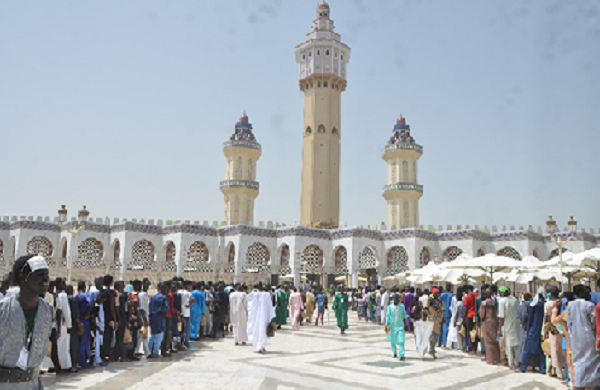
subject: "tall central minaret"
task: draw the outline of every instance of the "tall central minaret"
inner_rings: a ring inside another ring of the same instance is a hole
[[[312,24],[312,31],[307,34],[306,41],[295,48],[296,61],[300,64],[299,86],[304,95],[303,157],[301,191],[301,224],[314,227],[335,228],[339,223],[339,183],[341,126],[340,109],[341,93],[346,89],[346,66],[350,57],[350,48],[342,42],[340,35],[334,32],[334,24],[330,17],[330,6],[324,1],[317,6],[317,17]]]

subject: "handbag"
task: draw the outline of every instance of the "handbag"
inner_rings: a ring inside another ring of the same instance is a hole
[[[474,329],[469,332],[470,341],[473,343],[477,340],[477,329]]]
[[[148,339],[148,327],[145,326],[141,328],[140,333],[141,337],[144,339]]]
[[[130,330],[126,328],[124,331],[123,338],[123,343],[127,344],[132,343],[132,334]]]
[[[505,351],[504,336],[501,336],[499,339],[499,345],[500,351]]]
[[[544,354],[544,355],[549,356],[551,356],[551,349],[550,345],[548,341],[545,341],[541,343],[541,347]]]

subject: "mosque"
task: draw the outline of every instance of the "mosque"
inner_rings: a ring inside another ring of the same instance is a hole
[[[557,254],[549,235],[542,228],[469,226],[419,226],[419,200],[423,194],[423,186],[418,183],[418,162],[424,148],[417,143],[405,118],[400,116],[382,150],[382,158],[387,166],[387,183],[383,186],[382,195],[387,203],[387,222],[375,227],[339,227],[339,200],[340,152],[343,129],[341,119],[341,93],[345,91],[351,50],[335,31],[329,5],[324,1],[318,5],[315,19],[305,41],[295,47],[295,57],[299,67],[299,89],[304,92],[303,152],[301,187],[300,225],[292,226],[270,222],[254,222],[254,202],[261,190],[255,176],[262,148],[245,112],[235,125],[234,132],[223,145],[225,160],[225,178],[219,185],[224,198],[224,221],[174,221],[125,219],[91,218],[85,206],[71,220],[64,205],[56,217],[6,216],[0,220],[0,269],[7,273],[16,258],[27,253],[43,254],[51,263],[51,276],[67,277],[68,281],[89,280],[96,275],[110,273],[120,280],[148,277],[154,282],[168,279],[176,275],[195,280],[216,280],[255,282],[259,280],[277,282],[285,277],[297,285],[303,276],[329,285],[336,277],[344,277],[351,286],[358,286],[359,275],[368,277],[370,282],[381,282],[384,277],[423,266],[430,261],[450,261],[463,253],[473,256],[495,253],[517,259],[530,255],[545,260]],[[578,252],[600,245],[600,230],[580,229],[566,249]]]

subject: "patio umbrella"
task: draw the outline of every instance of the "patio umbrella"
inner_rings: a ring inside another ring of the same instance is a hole
[[[288,274],[279,278],[279,280],[286,281],[293,281],[294,279],[294,278],[293,274]],[[300,278],[302,281],[306,281],[307,279],[308,278],[304,275],[301,275]]]
[[[490,274],[490,279],[493,284],[493,277],[494,273],[503,272],[508,272],[514,268],[519,268],[521,262],[517,260],[503,256],[499,256],[494,254],[487,254],[487,255],[464,261],[458,262],[452,262],[448,264],[448,268],[466,268],[479,269]]]
[[[473,284],[473,282],[485,280],[486,274],[483,270],[473,269],[464,268],[466,269],[454,268],[447,268],[441,280],[448,283],[457,284]]]
[[[521,264],[520,269],[538,269],[544,266],[544,262],[540,261],[537,257],[531,256],[526,256],[521,259]]]
[[[597,273],[600,272],[600,248],[594,248],[580,253],[574,254],[571,257],[566,263],[570,266],[581,267],[588,267],[594,269]]]

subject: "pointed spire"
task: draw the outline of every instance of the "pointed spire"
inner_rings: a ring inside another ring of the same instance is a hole
[[[247,117],[246,112],[244,109],[242,117],[240,118],[240,122],[247,123],[248,121],[248,115]]]

